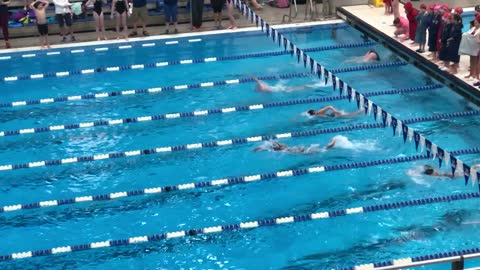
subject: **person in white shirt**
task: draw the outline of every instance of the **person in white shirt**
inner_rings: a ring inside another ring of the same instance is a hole
[[[71,5],[68,0],[53,0],[53,2],[55,6],[55,16],[58,23],[60,27],[60,33],[62,37],[62,42],[66,42],[67,40],[67,36],[70,35],[71,37],[71,41],[76,41],[76,40],[73,34],[72,27],[72,16]]]

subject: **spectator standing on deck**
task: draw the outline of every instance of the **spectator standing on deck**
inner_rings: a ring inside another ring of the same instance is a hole
[[[335,8],[336,10],[335,4],[335,0],[322,0],[322,9],[324,18],[329,18],[335,15]]]
[[[119,39],[121,35],[120,34],[120,26],[122,26],[123,28],[124,39],[128,40],[128,28],[127,24],[128,8],[128,4],[127,0],[113,0],[112,5],[111,18],[112,20],[115,13],[116,19],[116,25],[117,39]]]
[[[55,17],[60,27],[60,34],[62,37],[62,42],[66,42],[68,37],[66,36],[71,35],[71,41],[76,41],[76,40],[73,34],[72,27],[72,16],[70,7],[71,5],[68,0],[53,0],[53,2],[55,6]]]
[[[429,50],[431,53],[429,56],[433,62],[437,62],[438,60],[438,42],[437,44],[438,38],[438,33],[441,26],[442,19],[441,8],[439,5],[435,5],[437,6],[434,6],[434,15],[432,20],[429,25],[428,30],[429,34],[428,35],[428,42]]]
[[[211,0],[211,5],[213,10],[213,14],[214,22],[215,26],[213,27],[218,30],[223,29],[222,22],[222,11],[223,7],[225,4],[225,0]]]
[[[455,74],[457,73],[459,63],[460,59],[459,52],[459,48],[462,36],[462,30],[463,26],[461,14],[455,13],[453,16],[450,36],[447,42],[447,60],[453,63],[450,68],[450,73]]]
[[[468,31],[462,34],[461,40],[458,53],[461,55],[468,55],[470,58],[470,73],[464,79],[475,79],[479,80],[478,71],[477,72],[478,55],[480,48],[480,43],[479,45],[480,37],[480,19],[478,15],[473,22],[473,27]]]
[[[143,36],[149,36],[149,34],[146,29],[146,21],[148,17],[147,1],[145,0],[133,0],[133,9],[132,13],[133,19],[133,30],[131,34],[130,33],[130,37],[134,37],[137,36],[137,26],[139,22],[140,21],[141,21],[142,27],[142,32]]]
[[[102,37],[104,40],[108,40],[107,39],[105,32],[104,20],[103,5],[103,0],[88,0],[88,2],[84,5],[88,6],[92,4],[93,4],[93,15],[95,20],[96,28],[97,41],[101,40]]]
[[[170,24],[174,24],[174,32],[178,34],[177,23],[177,12],[178,0],[164,0],[165,21],[166,27],[165,34],[169,34],[169,28]]]
[[[39,0],[30,4],[30,8],[34,10],[36,16],[36,20],[38,31],[40,35],[40,45],[43,50],[44,47],[49,48],[50,48],[50,46],[48,40],[48,25],[46,19],[46,13],[45,11],[49,4],[47,0]]]
[[[442,31],[439,37],[440,42],[439,57],[439,58],[442,62],[443,60],[444,68],[441,69],[447,70],[449,68],[448,51],[448,43],[450,39],[452,31],[453,23],[453,18],[452,14],[448,13],[446,13],[442,16],[444,27],[443,25]]]
[[[392,0],[392,9],[394,17],[394,19],[399,18],[400,18],[399,1],[400,0]]]
[[[385,13],[383,14],[387,15],[392,14],[392,0],[383,0],[383,1],[385,8]]]
[[[10,48],[9,38],[8,25],[9,17],[8,6],[11,2],[8,0],[0,0],[0,27],[2,28],[2,32],[5,43],[5,48]]]
[[[427,9],[426,5],[422,4],[420,6],[420,11],[416,17],[417,25],[416,33],[415,37],[414,42],[419,45],[419,49],[415,51],[422,54],[425,50],[426,39],[427,31],[427,24],[429,20],[429,16],[431,16]]]
[[[204,28],[202,24],[203,22],[203,16],[204,0],[191,0],[191,12],[192,20],[191,18],[192,26],[192,30],[198,29],[202,29]]]
[[[415,43],[415,39],[414,41],[416,35],[417,23],[416,18],[419,13],[419,11],[413,7],[412,3],[411,2],[407,2],[404,6],[406,15],[409,22],[409,36],[412,41],[412,43]]]

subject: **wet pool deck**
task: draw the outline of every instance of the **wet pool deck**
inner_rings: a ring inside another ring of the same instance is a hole
[[[393,25],[393,15],[384,15],[384,7],[376,7],[368,5],[359,5],[353,6],[343,7],[344,10],[356,17],[356,20],[362,21],[378,31],[390,37],[390,42],[394,42],[401,45],[404,50],[409,50],[413,53],[421,56],[431,63],[434,63],[427,58],[429,51],[421,54],[415,52],[418,47],[412,45],[410,40],[404,41],[394,37],[393,33],[395,29]],[[460,66],[456,75],[454,76],[469,85],[470,90],[474,91],[474,89],[480,94],[480,89],[473,86],[476,80],[467,79],[463,78],[468,75],[469,57],[467,56],[461,56],[460,61]],[[443,67],[442,62],[435,63],[438,72],[447,76],[450,74],[446,71],[440,69]],[[400,6],[401,16],[405,16],[402,3]],[[464,11],[473,11],[473,8],[465,8]]]

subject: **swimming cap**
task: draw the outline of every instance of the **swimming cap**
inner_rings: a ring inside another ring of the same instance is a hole
[[[451,9],[448,4],[442,4],[441,7],[445,12],[451,12]]]
[[[455,13],[461,15],[463,12],[463,8],[461,7],[456,7],[454,10]]]
[[[452,14],[447,12],[445,13],[444,13],[442,17],[444,18],[442,19],[449,20],[452,18]]]
[[[434,6],[431,4],[429,5],[428,6],[428,10],[434,11],[432,10],[434,10]]]
[[[427,9],[427,6],[425,4],[421,4],[420,7],[420,9]]]

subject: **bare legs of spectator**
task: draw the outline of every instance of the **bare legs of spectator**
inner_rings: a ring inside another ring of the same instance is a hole
[[[145,7],[137,8],[134,7],[133,16],[133,30],[130,36],[136,36],[137,34],[137,26],[141,20],[142,32],[144,36],[148,36],[149,34],[146,29],[146,16],[148,15],[148,11],[146,5]],[[138,10],[143,9],[140,11]],[[134,10],[137,9],[137,11]]]
[[[221,29],[223,28],[221,24],[222,22],[222,15],[221,11],[219,12],[214,12],[213,14],[215,29]]]
[[[255,9],[260,10],[264,8],[255,0],[250,0],[251,3]]]
[[[8,13],[6,14],[2,14],[0,18],[0,25],[2,29],[3,36],[5,43],[5,47],[8,48],[6,49],[11,48],[9,41],[8,23],[9,18]]]
[[[44,35],[40,35],[39,40],[39,44],[40,42],[41,49],[47,48],[49,49],[50,47],[48,39],[48,34]]]
[[[234,4],[233,0],[227,0],[227,8],[228,16],[230,24],[228,28],[229,29],[236,29],[237,27],[235,19],[233,14],[234,12]]]
[[[120,31],[120,25],[122,25],[123,29],[123,35],[126,40],[128,40],[128,35],[127,16],[127,12],[122,12],[124,13],[120,14],[117,11],[116,22],[116,26],[117,38],[118,40],[121,36]]]
[[[470,56],[470,71],[469,75],[465,76],[466,79],[471,78],[479,80],[478,68],[478,57],[476,56]]]
[[[105,40],[107,40],[107,38],[105,32],[104,19],[104,15],[102,11],[99,16],[96,12],[93,12],[94,17],[96,25],[96,29],[97,41],[101,40],[103,36],[104,41]],[[101,36],[100,34],[101,31]]]
[[[459,63],[453,63],[450,67],[449,73],[450,72],[452,74],[456,74],[458,73],[458,69]]]

